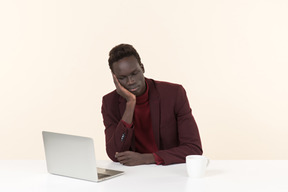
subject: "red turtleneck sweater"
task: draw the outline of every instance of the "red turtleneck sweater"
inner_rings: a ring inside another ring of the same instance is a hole
[[[147,83],[146,84],[147,88],[144,94],[140,96],[136,97],[136,103],[134,113],[133,123],[131,124],[126,123],[128,122],[123,121],[124,125],[127,127],[131,128],[134,123],[135,128],[134,132],[135,136],[135,144],[136,152],[143,153],[153,153],[156,164],[162,164],[164,163],[162,159],[157,155],[154,153],[158,151],[158,150],[154,137],[152,127],[150,111],[149,100],[149,87]]]

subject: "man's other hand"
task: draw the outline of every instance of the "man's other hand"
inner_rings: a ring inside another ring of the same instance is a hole
[[[115,156],[120,163],[127,166],[132,166],[146,164],[151,164],[155,163],[155,161],[154,157],[152,153],[143,154],[131,151],[127,151],[123,152],[116,152]]]

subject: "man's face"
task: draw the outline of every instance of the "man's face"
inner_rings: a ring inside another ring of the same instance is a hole
[[[129,56],[129,57],[122,58],[122,59],[112,64],[112,70],[113,72],[116,76],[120,84],[129,91],[135,95],[138,96],[142,95],[146,90],[146,85],[144,75],[144,69],[143,65],[138,63],[137,59],[133,56]]]

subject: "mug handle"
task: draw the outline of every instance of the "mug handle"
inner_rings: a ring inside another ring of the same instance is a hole
[[[207,168],[210,163],[210,160],[207,158],[206,157],[207,162],[206,166]]]

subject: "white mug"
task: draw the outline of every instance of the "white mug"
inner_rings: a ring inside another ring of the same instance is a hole
[[[207,157],[200,155],[190,155],[186,156],[186,164],[187,172],[189,176],[190,177],[195,178],[199,178],[204,176],[206,171],[206,167],[208,166],[210,161],[209,160]]]

